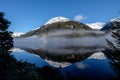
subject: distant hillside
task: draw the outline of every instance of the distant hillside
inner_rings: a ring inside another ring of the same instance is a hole
[[[74,21],[68,20],[70,21],[60,22],[56,22],[54,23],[41,26],[40,28],[32,31],[30,31],[25,34],[20,36],[21,37],[26,37],[36,35],[42,36],[42,35],[47,33],[51,31],[51,32],[55,30],[63,30],[70,29],[68,30],[74,29],[78,29],[76,30],[80,29],[91,30],[91,28],[89,26],[82,23],[81,23]]]

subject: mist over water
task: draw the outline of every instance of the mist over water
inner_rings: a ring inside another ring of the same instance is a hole
[[[107,45],[106,38],[108,39],[112,39],[112,37],[110,37],[110,34],[105,34],[104,32],[100,31],[95,31],[79,30],[57,30],[59,31],[50,32],[47,34],[45,34],[41,37],[36,35],[24,38],[15,38],[14,41],[14,46],[18,48],[25,48],[34,49],[38,50],[36,49],[41,49],[47,51],[63,53],[64,53],[68,52],[66,53],[82,52],[84,53],[95,50],[96,51],[100,51],[104,49]],[[78,35],[76,36],[72,36],[72,37],[70,36],[74,34]],[[73,47],[77,49],[72,49]]]

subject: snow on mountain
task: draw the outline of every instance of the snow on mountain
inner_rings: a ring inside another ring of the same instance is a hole
[[[106,25],[111,23],[112,22],[120,22],[120,17],[116,18],[111,19],[107,24],[106,22],[106,24],[101,22],[91,23],[85,24],[87,25],[94,29],[101,29]],[[110,24],[110,26],[111,26],[111,25]]]
[[[112,19],[109,21],[114,22],[120,22],[120,17]]]
[[[49,20],[48,19],[48,23],[47,21],[44,25],[50,24],[58,22],[64,22],[69,21],[69,19],[61,16],[57,17],[55,17]]]
[[[18,37],[23,34],[25,33],[15,32],[14,32],[12,36],[14,37]]]
[[[87,23],[86,25],[90,26],[92,29],[100,29],[106,24],[101,22],[97,22],[95,23]]]
[[[105,30],[112,29],[110,30],[117,29],[120,27],[120,17],[116,18],[114,18],[112,19],[104,25],[104,27],[100,30]]]

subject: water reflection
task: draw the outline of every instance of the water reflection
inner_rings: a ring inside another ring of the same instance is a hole
[[[14,54],[14,56],[18,61],[31,63],[35,65],[37,67],[43,67],[49,64],[46,62],[41,58],[37,55],[31,54],[28,53],[22,50],[23,51],[20,50],[16,52],[15,50],[12,54],[13,56]]]
[[[115,49],[115,50],[110,49],[106,49],[104,52],[107,57],[109,60],[109,62],[112,68],[117,74],[120,80],[120,51]]]
[[[64,54],[52,53],[41,50],[37,49],[39,50],[34,49],[36,50],[32,49],[28,48],[30,49],[26,48],[24,50],[30,53],[39,55],[41,58],[54,61],[61,62],[70,62],[71,63],[83,60],[93,54],[93,52],[85,53],[83,54],[81,53],[77,54],[79,53],[69,54]]]
[[[45,78],[42,80],[46,80],[49,79],[44,77],[45,76],[49,77],[52,76],[52,77],[53,78],[49,80],[53,80],[56,79],[55,77],[56,76],[57,76],[57,79],[57,80],[61,80],[59,79],[66,80],[82,80],[80,79],[85,80],[117,80],[117,77],[115,73],[111,68],[108,62],[109,61],[104,54],[105,53],[99,52],[97,53],[95,53],[85,58],[84,60],[75,62],[76,63],[70,63],[69,65],[62,67],[61,68],[60,65],[62,65],[61,66],[65,64],[64,63],[62,64],[59,64],[59,67],[58,66],[56,67],[57,64],[55,64],[53,60],[53,63],[52,60],[50,60],[51,62],[48,64],[45,64],[47,65],[41,68],[42,69],[44,70],[41,70],[46,72],[42,72],[43,77]],[[47,63],[49,60],[46,62],[46,59],[45,58],[43,63],[42,61],[43,64],[39,63],[36,62],[36,64],[41,65],[39,64],[43,65],[45,63]],[[48,73],[50,69],[50,72],[55,71],[53,70],[58,70],[54,72],[58,72],[54,74],[53,74],[51,72],[51,75],[49,74]],[[26,54],[33,55],[33,54],[25,52],[22,53]],[[31,57],[33,61],[34,63],[34,59]],[[41,57],[39,57],[40,59],[38,60],[41,60]],[[58,62],[58,63],[62,63],[63,62]],[[24,59],[23,56],[22,58]],[[28,60],[30,59],[29,57]],[[18,52],[17,54],[19,54]],[[52,66],[51,64],[52,62]],[[54,77],[53,75],[54,75],[55,75]],[[13,53],[14,55],[14,52]]]

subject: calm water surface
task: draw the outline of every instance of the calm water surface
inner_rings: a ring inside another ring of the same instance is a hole
[[[110,62],[102,52],[95,53],[85,59],[84,60],[72,63],[66,62],[57,62],[55,61],[42,59],[39,55],[34,54],[27,52],[23,50],[21,51],[13,51],[12,54],[17,60],[26,61],[30,63],[32,63],[36,65],[38,67],[50,66],[50,67],[59,69],[59,72],[62,77],[66,80],[68,80],[73,78],[85,80],[117,80],[117,75],[115,71],[109,63]]]

